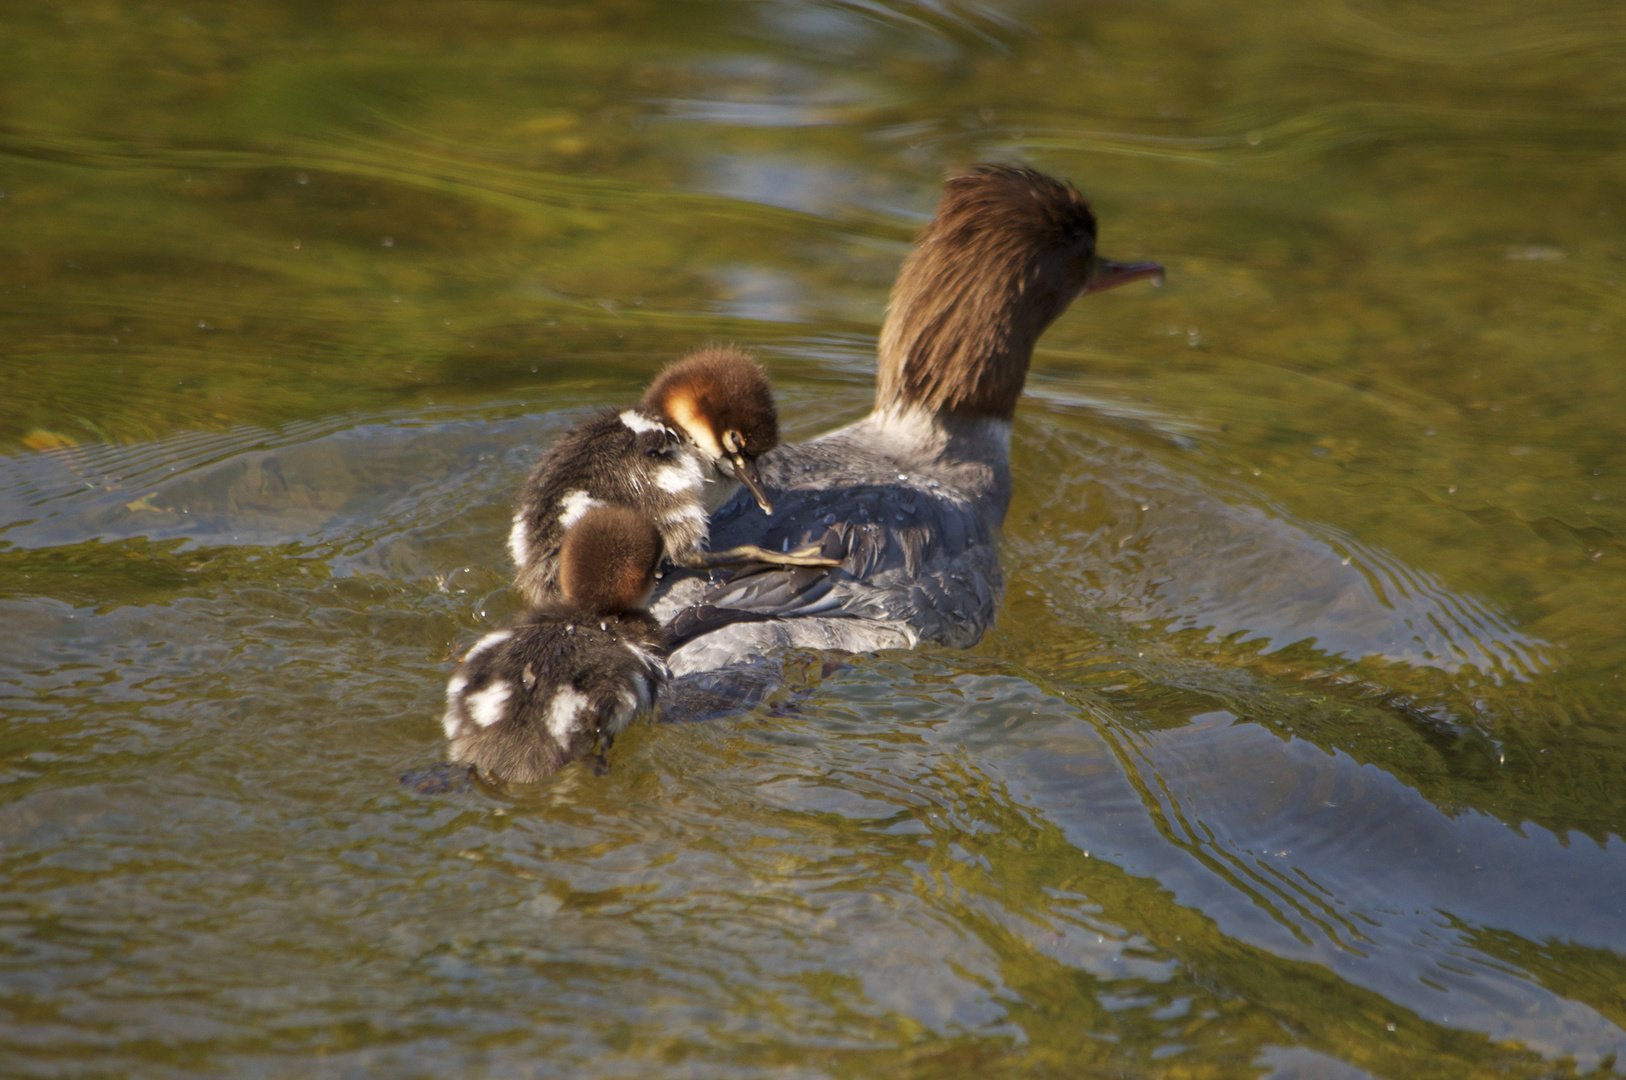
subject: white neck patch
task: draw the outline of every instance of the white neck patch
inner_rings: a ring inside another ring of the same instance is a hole
[[[665,491],[675,494],[696,491],[701,487],[703,478],[700,464],[690,452],[679,456],[677,461],[656,470],[654,478],[656,485]]]
[[[636,410],[629,409],[619,413],[619,418],[625,427],[637,434],[644,434],[654,432],[670,432],[666,425]]]

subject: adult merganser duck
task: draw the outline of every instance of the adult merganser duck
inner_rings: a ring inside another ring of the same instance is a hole
[[[528,611],[472,646],[448,683],[444,724],[451,761],[475,767],[495,780],[524,783],[539,781],[569,762],[605,750],[638,712],[649,709],[669,673],[661,658],[666,641],[661,627],[644,609],[653,588],[664,541],[654,524],[636,511],[619,507],[598,507],[586,511],[565,537],[559,557],[560,598]]]
[[[748,544],[726,552],[707,552],[708,516],[744,485],[765,515],[773,509],[757,475],[756,459],[778,443],[778,417],[764,371],[745,353],[724,347],[698,351],[669,365],[654,380],[637,406],[623,410],[607,409],[563,433],[546,452],[521,490],[508,545],[518,569],[516,583],[528,604],[537,605],[557,596],[561,545],[568,530],[591,508],[608,505],[632,507],[653,520],[663,539],[667,556],[678,566],[701,568],[755,561],[786,565],[835,565],[835,561],[809,552],[768,551]]]
[[[782,551],[813,545],[842,560],[842,568],[771,575],[747,570],[718,581],[682,574],[668,579],[652,610],[675,636],[670,665],[676,675],[736,667],[786,645],[860,652],[930,641],[960,647],[974,645],[992,622],[1003,585],[996,542],[1011,495],[1009,448],[1013,417],[1037,338],[1077,296],[1164,274],[1156,263],[1117,263],[1096,255],[1096,218],[1075,188],[1030,169],[985,164],[947,182],[939,207],[900,270],[880,338],[876,403],[869,417],[806,443],[780,447],[759,461],[762,479],[777,490],[772,519],[738,497],[713,517],[711,536],[716,544],[753,544]]]

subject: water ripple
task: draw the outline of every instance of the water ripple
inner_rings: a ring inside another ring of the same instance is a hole
[[[1167,631],[1200,630],[1211,643],[1239,636],[1266,654],[1306,641],[1328,656],[1457,672],[1469,666],[1493,677],[1527,678],[1551,667],[1551,646],[1514,628],[1510,619],[1481,600],[1450,589],[1435,575],[1408,565],[1331,527],[1295,521],[1291,515],[1240,493],[1226,498],[1135,449],[1082,435],[1051,431],[1041,454],[1051,472],[1049,482],[1022,485],[1042,495],[1037,514],[1063,517],[1082,505],[1088,514],[1060,543],[1016,538],[1023,561],[1042,567],[1035,576],[1090,583],[1080,599],[1133,623],[1156,623]]]

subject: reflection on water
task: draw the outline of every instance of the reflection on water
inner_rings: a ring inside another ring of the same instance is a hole
[[[0,17],[0,78],[14,107],[0,130],[0,717],[0,1052],[17,1075],[879,1075],[1545,1076],[1614,1071],[1626,1041],[1626,863],[1621,856],[1620,440],[1618,178],[1621,25],[1613,9],[1304,7],[788,3],[366,9],[223,4],[205,11],[24,5]],[[514,609],[504,552],[509,499],[542,445],[592,406],[629,399],[660,362],[710,339],[763,351],[794,438],[862,414],[887,284],[945,169],[986,156],[1018,156],[1078,180],[1101,211],[1105,251],[1169,264],[1168,289],[1086,299],[1047,335],[1018,425],[1001,625],[975,651],[785,657],[785,682],[750,715],[629,730],[602,779],[574,769],[535,789],[422,796],[394,779],[435,759],[442,685],[456,652]]]

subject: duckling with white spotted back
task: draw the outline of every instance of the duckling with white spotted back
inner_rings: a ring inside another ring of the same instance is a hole
[[[635,511],[618,506],[588,509],[565,535],[558,558],[560,595],[485,636],[468,651],[449,681],[444,721],[451,761],[473,766],[492,779],[523,784],[541,780],[569,762],[607,751],[614,739],[638,713],[650,709],[669,674],[663,659],[666,638],[658,623],[644,610],[654,585],[654,576],[664,542],[652,521]]]
[[[794,566],[837,566],[811,548],[781,553],[746,544],[723,552],[706,552],[710,515],[744,484],[765,514],[773,507],[757,476],[756,459],[778,444],[778,420],[771,390],[761,367],[742,351],[714,347],[694,352],[663,369],[636,407],[603,411],[565,432],[548,449],[521,490],[508,544],[517,567],[516,584],[529,605],[540,604],[557,595],[561,544],[568,529],[594,506],[632,507],[655,522],[672,563],[690,569],[760,563]]]

